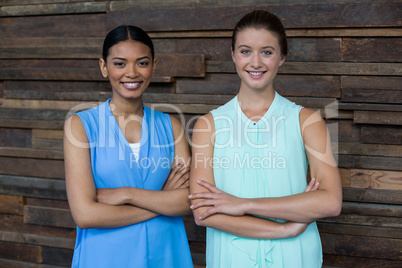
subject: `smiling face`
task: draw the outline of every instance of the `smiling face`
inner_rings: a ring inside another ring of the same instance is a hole
[[[278,71],[279,66],[283,64],[285,58],[281,53],[280,47],[278,42],[278,38],[269,31],[264,29],[246,28],[238,33],[234,50],[232,50],[232,58],[236,65],[237,72],[241,79],[241,88],[249,90],[273,90],[273,81]]]
[[[113,89],[113,98],[135,99],[140,98],[148,86],[151,80],[153,74],[156,61],[153,62],[150,48],[146,45],[137,41],[127,40],[116,44],[110,48],[106,61],[104,59],[100,59],[100,66],[103,77],[108,77]]]

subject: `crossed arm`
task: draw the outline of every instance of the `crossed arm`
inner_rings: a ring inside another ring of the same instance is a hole
[[[190,179],[190,188],[193,213],[197,224],[213,228],[240,236],[252,238],[260,238],[271,239],[295,236],[303,232],[309,223],[323,217],[335,216],[340,213],[342,197],[339,172],[333,158],[328,134],[325,123],[320,116],[313,111],[306,109],[302,109],[300,116],[302,135],[310,165],[311,178],[317,178],[312,180],[304,193],[278,198],[243,199],[228,194],[215,187],[212,167],[207,165],[196,165],[197,161],[196,156],[202,156],[206,159],[212,159],[215,129],[212,115],[208,114],[202,117],[197,121],[193,137],[193,161]],[[283,224],[251,216],[252,215],[287,220],[288,222]]]
[[[180,137],[175,144],[175,157],[174,166],[162,190],[156,191],[127,187],[112,189],[96,189],[92,173],[90,155],[87,136],[79,116],[75,115],[66,120],[64,135],[64,152],[67,196],[74,221],[81,228],[102,228],[121,227],[149,220],[161,214],[170,216],[190,213],[188,194],[188,183],[189,169],[188,165],[190,154],[187,142],[182,134],[182,128],[180,122],[172,118],[173,133],[175,138]]]

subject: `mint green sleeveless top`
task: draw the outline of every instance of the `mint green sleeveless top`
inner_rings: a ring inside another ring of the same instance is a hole
[[[216,187],[228,193],[243,198],[278,197],[302,193],[307,186],[306,178],[308,163],[300,131],[299,114],[302,107],[290,101],[276,93],[273,102],[264,116],[257,122],[250,120],[242,111],[238,102],[237,96],[224,105],[212,111],[216,133],[214,149],[213,168]],[[322,266],[322,251],[320,238],[316,223],[311,223],[305,232],[295,238],[279,239],[251,239],[240,237],[207,227],[207,242],[206,259],[208,268],[218,268],[235,267],[244,268],[248,267],[293,268],[314,268]],[[270,219],[282,222],[282,219]]]

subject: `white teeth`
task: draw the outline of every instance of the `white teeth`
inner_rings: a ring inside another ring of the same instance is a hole
[[[263,72],[249,72],[250,74],[255,76],[263,74]]]
[[[130,87],[134,87],[140,84],[141,83],[123,83],[126,85]]]

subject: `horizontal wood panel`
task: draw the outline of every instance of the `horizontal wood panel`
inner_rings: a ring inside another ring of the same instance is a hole
[[[373,26],[377,27],[401,25],[402,23],[398,13],[398,3],[392,2],[387,2],[376,5],[366,2],[361,2],[357,3],[334,3],[300,4],[264,5],[258,5],[258,9],[266,9],[280,17],[287,28],[313,28]],[[202,30],[212,30],[233,29],[237,21],[245,14],[255,9],[255,6],[227,6],[223,7],[204,7],[164,8],[144,9],[133,8],[132,10],[120,11],[112,11],[107,14],[107,26],[109,30],[119,25],[125,23],[136,25],[143,28],[147,31]]]
[[[370,144],[366,144],[346,142],[338,142],[336,145],[338,155],[339,154],[358,155],[379,156],[402,157],[402,146],[396,145],[392,145]]]
[[[0,174],[5,174],[21,176],[28,176],[48,178],[56,178],[60,179],[64,178],[64,165],[63,161],[57,160],[34,159],[24,158],[0,157]]]
[[[28,148],[22,148],[4,147],[0,147],[0,156],[18,157],[33,158],[54,159],[63,159],[63,152],[61,151],[52,151],[47,149],[45,150],[34,149]]]
[[[402,83],[402,77],[393,77],[371,76],[341,76],[341,83],[342,89],[359,89],[392,90],[402,91],[400,86]]]
[[[402,225],[402,219],[393,217],[375,216],[371,216],[351,214],[342,214],[336,217],[320,219],[319,222],[331,223],[344,224],[348,224],[378,227],[393,228],[400,228]]]
[[[402,129],[398,126],[391,126],[371,125],[365,125],[361,127],[361,143],[378,144],[389,144],[402,145]]]
[[[8,175],[0,175],[0,180],[1,184],[0,193],[5,194],[20,196],[26,196],[42,198],[49,198],[61,200],[65,200],[67,199],[65,187],[65,183],[63,180],[53,179],[49,179],[34,177],[28,177]]]
[[[399,171],[402,170],[401,162],[401,158],[391,157],[364,156],[346,155],[339,155],[338,159],[338,163],[339,167],[349,168],[368,169],[391,170],[395,170]]]
[[[63,14],[80,13],[105,13],[107,8],[107,2],[94,2],[88,1],[83,3],[68,3],[66,4],[62,3],[56,4],[50,3],[33,5],[31,1],[31,5],[13,6],[3,6],[0,11],[0,17],[17,16],[47,15]]]
[[[361,124],[372,124],[393,125],[402,125],[402,112],[391,112],[369,111],[355,111],[354,114],[354,123]]]
[[[61,248],[74,249],[75,243],[75,238],[66,238],[50,236],[46,236],[34,234],[31,234],[15,232],[0,231],[0,235],[1,241],[4,241],[18,243],[22,243],[26,244],[44,246]]]
[[[387,228],[375,226],[350,225],[344,224],[328,223],[324,223],[318,222],[318,228],[320,233],[338,234],[351,235],[361,236],[378,237],[382,237],[398,239],[402,239],[402,228]]]
[[[67,209],[55,208],[41,207],[25,205],[24,210],[24,223],[33,224],[37,224],[47,226],[61,227],[70,228],[74,228],[75,224],[73,220],[70,211]]]
[[[365,268],[376,268],[380,267],[395,268],[400,268],[402,265],[402,261],[394,260],[381,259],[382,256],[380,255],[376,258],[355,257],[335,255],[324,254],[324,265],[330,265],[328,266],[323,266],[324,268],[327,267],[329,268],[334,267],[342,267]]]
[[[4,195],[0,194],[0,213],[10,214],[17,215],[22,215],[24,202],[24,198],[20,196],[18,196]]]
[[[38,16],[8,17],[0,18],[0,32],[11,38],[28,37],[73,37],[88,36],[86,37],[100,36],[104,37],[106,35],[105,22],[105,14],[77,14],[75,15]],[[86,25],[86,27],[82,27],[82,25]]]
[[[31,147],[31,145],[32,131],[28,129],[19,129],[1,128],[0,126],[0,146],[9,147]]]
[[[402,53],[402,38],[343,38],[342,43],[342,61],[367,62],[401,62],[402,60],[400,56]]]
[[[359,102],[372,103],[395,104],[402,104],[402,91],[375,89],[343,89],[342,92],[342,98],[341,98],[343,102]]]
[[[402,246],[402,240],[398,239],[382,238],[367,237],[357,236],[343,235],[325,234],[321,234],[323,245],[323,253],[326,254],[341,255],[359,257],[373,258],[377,258],[380,256],[385,259],[402,260],[402,257],[399,250]]]
[[[343,202],[342,207],[342,214],[351,214],[371,216],[397,217],[402,218],[402,206],[400,205],[393,205],[375,204],[371,204],[352,202]]]
[[[351,169],[351,187],[357,188],[372,189],[393,190],[397,190],[402,191],[402,172],[396,171],[369,170],[355,169]]]
[[[346,201],[372,203],[391,204],[395,204],[402,205],[402,196],[399,191],[395,190],[387,190],[371,189],[349,188],[342,188],[343,196],[343,200]]]
[[[32,245],[28,245],[19,243],[15,243],[7,242],[0,241],[0,258],[15,260],[22,261],[37,263],[41,263],[42,261],[41,252],[41,248],[40,246]]]

